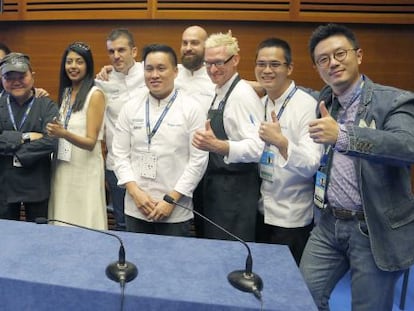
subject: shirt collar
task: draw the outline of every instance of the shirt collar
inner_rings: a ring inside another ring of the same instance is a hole
[[[154,104],[160,106],[164,106],[168,104],[174,95],[176,90],[175,87],[174,88],[170,94],[166,97],[160,100],[161,99],[156,98],[149,93],[149,100],[151,104]]]
[[[236,78],[238,74],[237,71],[223,86],[219,88],[220,87],[216,86],[216,93],[218,96],[222,95],[224,96],[229,89],[232,84],[232,83]]]
[[[339,96],[337,96],[339,102],[342,108],[346,109],[349,106],[356,101],[354,100],[360,90],[361,83],[363,83],[363,78],[361,74],[361,76],[355,84],[349,89],[346,92]]]

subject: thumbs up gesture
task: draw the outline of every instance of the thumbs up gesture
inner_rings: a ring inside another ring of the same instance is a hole
[[[326,106],[324,101],[319,102],[319,108],[321,116],[320,118],[310,122],[309,125],[309,133],[314,142],[324,144],[335,144],[337,140],[339,132],[339,126],[335,119],[331,116]]]
[[[229,145],[227,141],[221,140],[216,137],[213,130],[212,131],[210,120],[207,120],[205,124],[205,129],[200,129],[195,132],[193,136],[192,145],[197,148],[206,151],[217,153],[222,155],[227,156],[229,151]]]
[[[287,156],[287,152],[288,142],[287,138],[283,135],[279,121],[274,110],[271,113],[272,122],[262,122],[259,129],[259,135],[262,140],[268,144],[271,144],[277,147],[282,155],[286,160]]]

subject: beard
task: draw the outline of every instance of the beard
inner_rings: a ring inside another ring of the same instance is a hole
[[[202,66],[203,62],[203,58],[202,55],[194,54],[190,54],[188,55],[183,55],[181,58],[182,65],[187,69],[191,71],[197,70],[198,69]]]

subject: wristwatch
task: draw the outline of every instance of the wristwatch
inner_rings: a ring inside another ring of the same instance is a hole
[[[30,137],[30,133],[23,133],[22,136],[23,143],[29,143],[31,141]]]

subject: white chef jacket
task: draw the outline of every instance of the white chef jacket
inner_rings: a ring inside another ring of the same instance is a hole
[[[263,151],[264,143],[260,138],[258,132],[260,123],[264,118],[264,107],[260,99],[252,87],[245,80],[240,80],[231,93],[224,108],[223,117],[224,128],[229,140],[229,155],[224,158],[225,163],[243,163],[258,162]],[[212,107],[213,109],[217,109],[220,102],[226,94],[237,74],[236,74],[220,88],[216,87],[216,92],[217,96]]]
[[[276,147],[271,144],[271,149],[275,155],[274,163],[273,182],[263,180],[261,187],[261,198],[259,202],[259,211],[264,214],[265,223],[276,226],[287,228],[302,227],[308,225],[313,217],[313,205],[314,175],[319,167],[323,149],[323,145],[314,143],[309,135],[308,128],[309,122],[316,118],[316,107],[317,103],[315,99],[300,89],[297,90],[287,104],[279,120],[283,134],[288,140],[288,156],[287,161],[283,158]],[[271,112],[275,111],[277,115],[286,98],[295,86],[293,80],[289,87],[274,103],[266,96],[262,99],[263,103],[268,102],[267,109],[267,121],[272,121]]]
[[[215,93],[215,84],[211,80],[207,73],[205,66],[204,66],[197,70],[192,72],[183,66],[184,65],[179,64],[178,67],[179,71],[175,82],[176,87],[185,91],[190,95],[194,97],[199,101],[201,105],[203,110],[207,114],[214,97]]]
[[[114,161],[112,149],[112,142],[115,129],[115,125],[120,111],[124,104],[131,99],[136,98],[138,93],[146,89],[144,78],[143,62],[136,62],[129,70],[127,75],[113,70],[109,75],[109,81],[95,80],[95,84],[101,89],[103,90],[106,96],[107,102],[104,121],[105,135],[105,140],[108,152],[106,159],[106,168],[110,170],[114,170]]]
[[[177,91],[177,95],[156,133],[152,138],[149,146],[146,126],[147,122],[146,115],[146,103],[149,99],[149,115],[151,132],[168,102],[174,97],[175,89],[171,94],[161,101],[151,96],[148,91],[140,93],[138,97],[127,102],[120,112],[117,124],[112,147],[115,160],[115,172],[118,178],[118,185],[123,186],[126,182],[134,181],[155,200],[162,200],[164,195],[174,190],[184,195],[179,202],[192,209],[192,193],[205,172],[208,160],[208,152],[202,151],[190,145],[195,131],[205,126],[206,117],[199,107],[199,103],[181,91]],[[141,177],[143,153],[150,151],[157,156],[156,179]],[[171,215],[162,221],[172,223],[187,221],[193,217],[193,212],[176,206]],[[130,195],[126,192],[125,201],[125,214],[130,216],[148,221],[144,214],[136,207]]]

